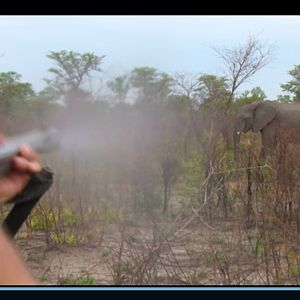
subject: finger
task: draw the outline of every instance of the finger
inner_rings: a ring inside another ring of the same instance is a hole
[[[41,165],[36,161],[31,162],[22,157],[18,156],[15,156],[12,161],[14,169],[20,172],[23,172],[36,173],[40,171],[41,171]]]
[[[20,148],[20,155],[26,159],[30,161],[34,161],[37,160],[38,156],[36,152],[30,147],[27,145],[22,145]]]
[[[0,134],[0,144],[4,144],[5,142],[5,135],[1,133]]]
[[[6,177],[10,180],[6,183],[6,185],[7,194],[15,194],[21,192],[24,188],[24,187],[29,181],[31,177],[32,176],[28,173],[19,173],[13,172],[8,175],[8,177]]]

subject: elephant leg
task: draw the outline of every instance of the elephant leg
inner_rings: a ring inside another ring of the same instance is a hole
[[[270,154],[274,148],[275,148],[277,143],[275,134],[273,128],[265,127],[261,132],[261,141],[262,145],[260,155],[260,160],[265,163],[267,154]]]

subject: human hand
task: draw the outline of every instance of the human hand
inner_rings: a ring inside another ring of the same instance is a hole
[[[0,177],[0,204],[12,198],[23,190],[26,185],[29,181],[33,174],[41,171],[41,166],[37,159],[37,153],[28,146],[22,145],[20,149],[19,155],[13,157],[11,162],[12,166],[11,170],[6,174]],[[3,137],[0,137],[0,143],[3,142]]]

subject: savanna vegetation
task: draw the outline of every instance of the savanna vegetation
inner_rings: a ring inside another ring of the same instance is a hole
[[[51,166],[55,173],[55,183],[34,210],[17,237],[18,244],[33,273],[44,283],[83,285],[104,284],[133,285],[180,284],[184,285],[221,284],[235,285],[252,284],[300,284],[300,264],[299,149],[295,146],[285,187],[278,180],[278,154],[271,154],[264,163],[260,162],[260,136],[251,132],[242,136],[240,162],[234,161],[232,139],[232,119],[238,108],[247,103],[267,100],[264,91],[258,86],[249,91],[243,90],[243,84],[269,63],[273,52],[272,48],[251,36],[244,45],[228,49],[213,49],[223,62],[223,74],[192,74],[186,73],[168,74],[151,66],[137,67],[127,74],[121,74],[107,79],[102,73],[108,56],[70,51],[50,51],[47,56],[53,66],[45,73],[47,86],[41,91],[35,91],[30,83],[23,81],[21,75],[14,71],[0,73],[0,112],[1,131],[8,136],[35,128],[58,127],[62,135],[61,149],[41,157],[43,164]],[[300,64],[288,72],[292,79],[282,85],[283,95],[271,100],[285,102],[300,102]],[[0,214],[2,220],[10,207],[2,206]]]

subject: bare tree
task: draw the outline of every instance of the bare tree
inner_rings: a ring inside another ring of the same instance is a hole
[[[214,47],[215,52],[220,56],[223,61],[223,65],[222,70],[228,79],[230,90],[228,101],[228,105],[233,99],[234,95],[237,90],[244,82],[248,80],[254,75],[261,69],[271,62],[273,54],[274,49],[274,45],[271,45],[266,42],[261,42],[257,37],[253,36],[249,36],[245,44],[237,47],[231,48],[218,48]]]
[[[172,78],[172,92],[178,95],[180,95],[184,96],[191,102],[193,102],[194,97],[195,99],[195,94],[197,90],[199,83],[198,79],[200,76],[199,74],[195,74],[182,72],[183,73],[176,73]]]
[[[195,110],[197,107],[197,90],[199,86],[199,79],[200,75],[198,74],[183,72],[180,73],[175,73],[172,77],[172,82],[171,87],[172,93],[175,97],[178,96],[182,98],[186,104],[186,110],[181,109],[180,114],[181,118],[180,119],[184,133],[183,149],[184,149],[183,153],[184,159],[187,159],[188,147],[191,137],[195,134],[195,130],[196,114]]]

